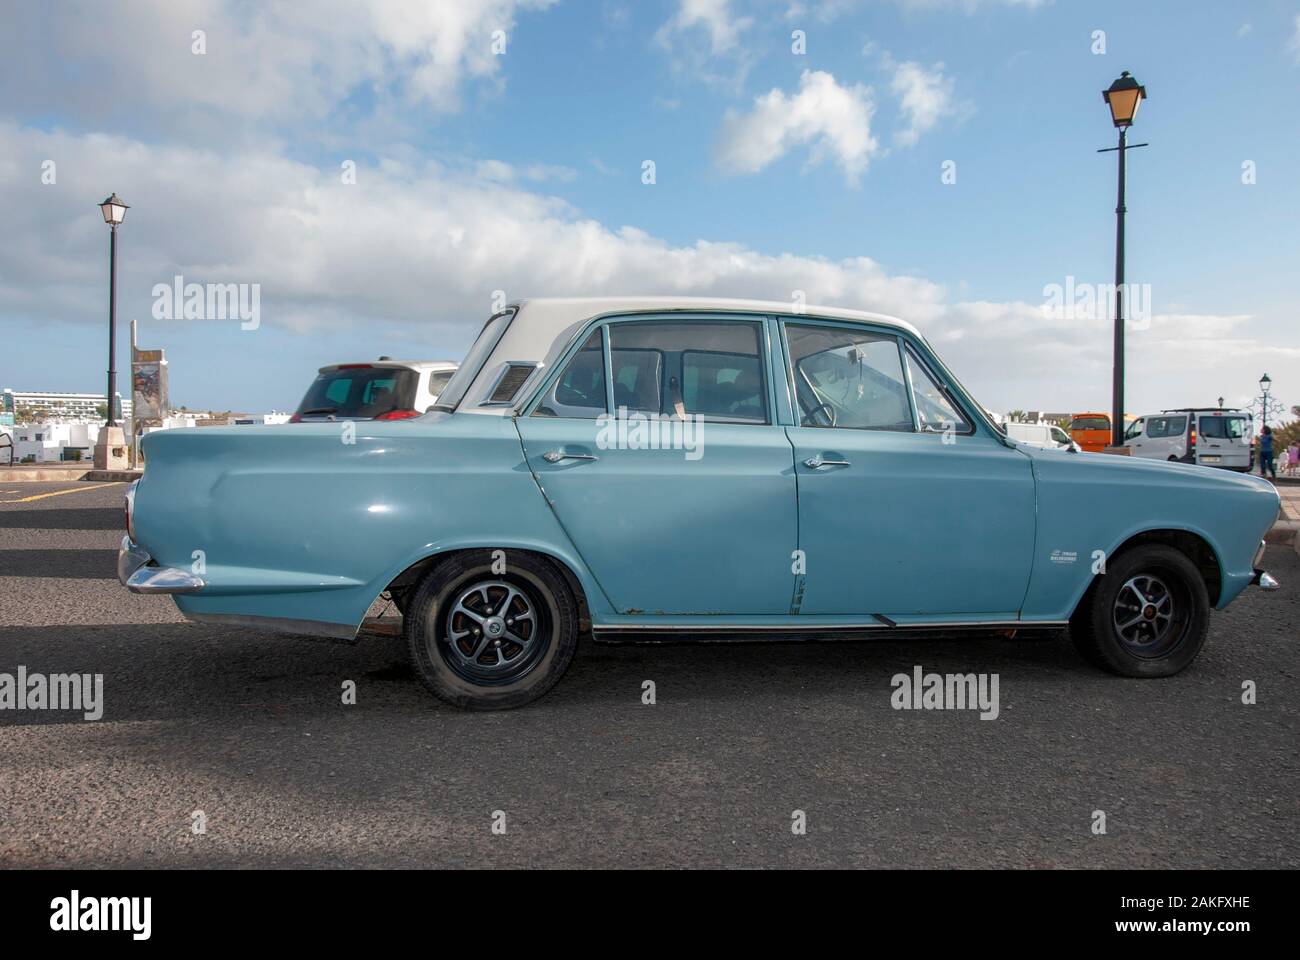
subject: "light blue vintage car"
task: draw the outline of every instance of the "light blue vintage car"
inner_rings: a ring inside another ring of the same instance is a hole
[[[402,422],[332,422],[164,431],[145,438],[146,472],[128,494],[128,531],[119,558],[119,578],[136,593],[170,593],[189,619],[353,639],[373,601],[387,592],[401,611],[413,663],[432,693],[463,708],[519,706],[542,695],[562,677],[583,634],[601,641],[655,638],[789,638],[1067,627],[1087,660],[1123,676],[1175,675],[1195,658],[1206,637],[1210,607],[1223,608],[1249,585],[1277,586],[1261,568],[1262,537],[1279,514],[1279,496],[1264,480],[1204,468],[1021,446],[1005,437],[910,324],[876,314],[763,302],[685,298],[524,300],[489,318],[433,412]]]

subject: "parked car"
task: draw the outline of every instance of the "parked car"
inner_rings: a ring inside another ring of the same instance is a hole
[[[1224,608],[1250,584],[1277,587],[1260,566],[1264,534],[1279,514],[1279,496],[1263,479],[1127,457],[1087,456],[1017,444],[996,428],[914,327],[891,317],[849,310],[698,297],[523,300],[489,319],[432,411],[407,423],[365,422],[346,440],[337,424],[168,430],[145,437],[147,472],[130,488],[118,576],[136,593],[169,593],[190,620],[354,639],[373,600],[387,594],[398,606],[414,668],[432,693],[462,708],[517,707],[547,692],[566,671],[581,634],[598,640],[805,638],[1066,628],[1087,660],[1124,677],[1165,677],[1185,669],[1204,643],[1211,608]]]
[[[1251,444],[1251,418],[1249,413],[1219,408],[1189,408],[1180,410],[1168,410],[1140,417],[1129,426],[1125,436],[1125,444],[1131,456],[1182,462],[1247,472],[1253,463]]]
[[[435,402],[457,368],[457,364],[444,361],[397,361],[383,357],[373,362],[333,364],[321,368],[290,421],[294,423],[318,420],[398,420],[414,418],[426,412]]]
[[[1053,424],[1045,424],[1008,422],[1003,426],[1008,437],[1021,443],[1045,449],[1064,449],[1079,452],[1081,448],[1062,428]]]

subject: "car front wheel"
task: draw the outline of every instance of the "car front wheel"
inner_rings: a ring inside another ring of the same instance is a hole
[[[1173,676],[1187,667],[1197,656],[1207,635],[1210,607],[1208,593],[1200,572],[1186,555],[1170,546],[1150,545],[1135,548],[1118,557],[1081,604],[1070,627],[1075,646],[1084,657],[1101,668],[1123,676],[1145,678]]]
[[[564,577],[549,561],[524,553],[473,551],[454,555],[436,566],[408,598],[403,625],[412,661],[425,686],[439,698],[462,709],[481,710],[509,709],[527,704],[548,692],[567,670],[578,644],[579,616],[576,601]]]

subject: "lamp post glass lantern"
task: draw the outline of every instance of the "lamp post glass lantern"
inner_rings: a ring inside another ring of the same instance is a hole
[[[115,344],[116,336],[116,229],[123,221],[128,206],[114,193],[99,204],[105,223],[110,226],[109,343],[109,359],[107,375],[106,406],[107,410],[106,427],[115,427],[114,404],[116,392]]]
[[[1145,88],[1136,81],[1127,70],[1101,93],[1111,113],[1112,122],[1119,131],[1117,147],[1098,152],[1118,151],[1118,194],[1117,203],[1115,289],[1116,312],[1114,329],[1112,401],[1112,445],[1117,448],[1123,446],[1124,418],[1124,331],[1123,300],[1124,296],[1126,185],[1126,150],[1145,145],[1140,143],[1131,147],[1127,144],[1127,129],[1133,122],[1141,102],[1146,98]]]

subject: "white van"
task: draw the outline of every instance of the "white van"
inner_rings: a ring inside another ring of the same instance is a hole
[[[1242,411],[1213,408],[1190,408],[1181,410],[1169,410],[1141,417],[1131,424],[1125,434],[1124,444],[1133,456],[1177,461],[1246,472],[1252,467],[1251,426],[1250,414]]]
[[[1043,424],[1008,422],[1004,425],[1008,437],[1026,445],[1047,449],[1073,449],[1078,453],[1078,448],[1068,433],[1058,426],[1051,424]]]

